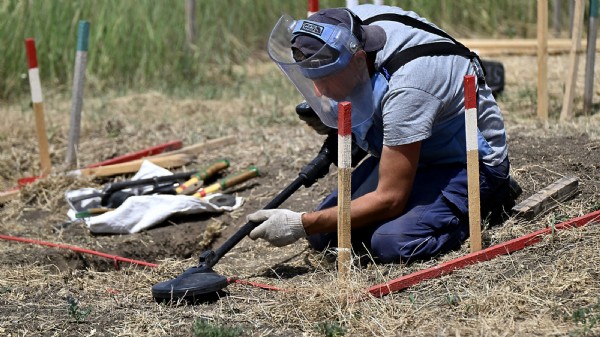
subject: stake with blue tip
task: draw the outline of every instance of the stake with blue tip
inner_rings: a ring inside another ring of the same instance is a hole
[[[79,24],[78,28],[77,47],[74,72],[72,105],[71,109],[70,124],[69,139],[66,157],[66,163],[68,167],[73,168],[77,166],[77,152],[79,143],[81,122],[81,114],[83,102],[83,91],[85,79],[85,71],[87,59],[89,28],[89,22],[82,20]]]

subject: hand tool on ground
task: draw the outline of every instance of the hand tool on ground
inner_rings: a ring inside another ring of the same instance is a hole
[[[178,186],[175,190],[177,194],[181,194],[188,195],[195,193],[203,184],[203,182],[221,170],[228,168],[230,164],[228,160],[224,159],[221,159],[203,170],[201,170],[196,173],[187,181]]]
[[[105,213],[114,209],[110,208],[91,208],[84,211],[78,212],[75,214],[75,218],[78,219],[85,218]]]
[[[148,186],[154,186],[152,193],[165,192],[165,189],[174,190],[173,184],[179,181],[189,179],[193,176],[200,176],[204,179],[208,179],[229,166],[229,161],[225,159],[221,159],[211,164],[207,167],[196,172],[191,171],[172,174],[173,175],[155,177],[142,179],[117,182],[106,184],[101,192],[87,194],[77,197],[71,198],[70,202],[75,203],[84,200],[96,197],[101,197],[101,205],[106,206],[109,204],[116,204],[119,202],[109,202],[111,197],[124,201],[129,196],[134,195],[134,192],[125,192],[121,190],[133,187]],[[115,208],[115,205],[110,206]]]
[[[216,263],[260,223],[248,222],[215,251],[207,250],[200,254],[198,266],[189,268],[176,278],[155,284],[152,288],[152,294],[156,301],[163,302],[177,302],[182,300],[192,303],[198,303],[216,299],[222,294],[222,290],[229,284],[227,277],[217,274],[212,268]],[[334,152],[325,143],[316,157],[303,168],[296,179],[270,201],[263,209],[272,209],[278,207],[302,186],[310,187],[319,179],[326,175],[333,160]]]
[[[192,195],[199,198],[203,198],[207,195],[215,193],[221,190],[224,190],[235,185],[242,183],[250,179],[259,175],[259,170],[254,166],[250,166],[244,171],[243,171],[229,175],[208,186],[197,191],[197,192]]]

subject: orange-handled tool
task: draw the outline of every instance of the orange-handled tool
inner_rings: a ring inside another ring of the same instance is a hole
[[[207,167],[203,169],[192,175],[190,179],[176,188],[176,193],[179,194],[190,195],[197,191],[202,185],[204,180],[205,180],[222,170],[228,168],[230,164],[228,160],[224,159],[219,159],[221,160],[216,161]]]
[[[197,191],[193,196],[200,198],[202,198],[209,194],[215,193],[220,190],[224,190],[235,185],[242,183],[250,179],[259,175],[259,171],[255,166],[250,166],[244,171],[234,174],[228,176],[222,179],[215,183],[208,186]]]

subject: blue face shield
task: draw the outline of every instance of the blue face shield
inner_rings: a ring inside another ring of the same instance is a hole
[[[356,144],[361,148],[376,157],[380,157],[381,155],[383,144],[383,119],[382,115],[381,104],[383,97],[388,92],[388,82],[382,74],[376,73],[371,81],[373,89],[373,94],[374,98],[373,103],[373,116],[363,123],[352,127],[352,132],[355,137],[354,139]]]
[[[337,108],[339,102],[350,102],[352,106],[352,126],[357,126],[369,120],[373,113],[373,91],[366,61],[366,57],[361,57],[355,54],[361,50],[359,42],[352,33],[352,28],[345,25],[333,25],[305,20],[296,20],[285,14],[279,20],[271,32],[267,47],[268,54],[295,86],[326,126],[337,128],[338,113]],[[313,37],[324,44],[312,55],[304,55],[307,57],[298,61],[294,58],[293,45],[296,38],[301,35]]]

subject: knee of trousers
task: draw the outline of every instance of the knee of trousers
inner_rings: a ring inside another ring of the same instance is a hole
[[[392,263],[411,260],[416,250],[429,238],[411,238],[401,235],[388,235],[375,233],[371,240],[371,250],[375,257],[383,263]]]
[[[445,216],[441,217],[437,215],[428,220],[440,220],[433,227],[431,223],[419,221],[411,223],[412,227],[404,221],[380,227],[373,235],[371,239],[371,251],[382,263],[405,262],[419,260],[430,258],[438,254],[458,248],[468,234],[468,227],[466,231],[459,223],[459,220],[453,216]],[[429,214],[424,218],[428,218],[433,214]]]

